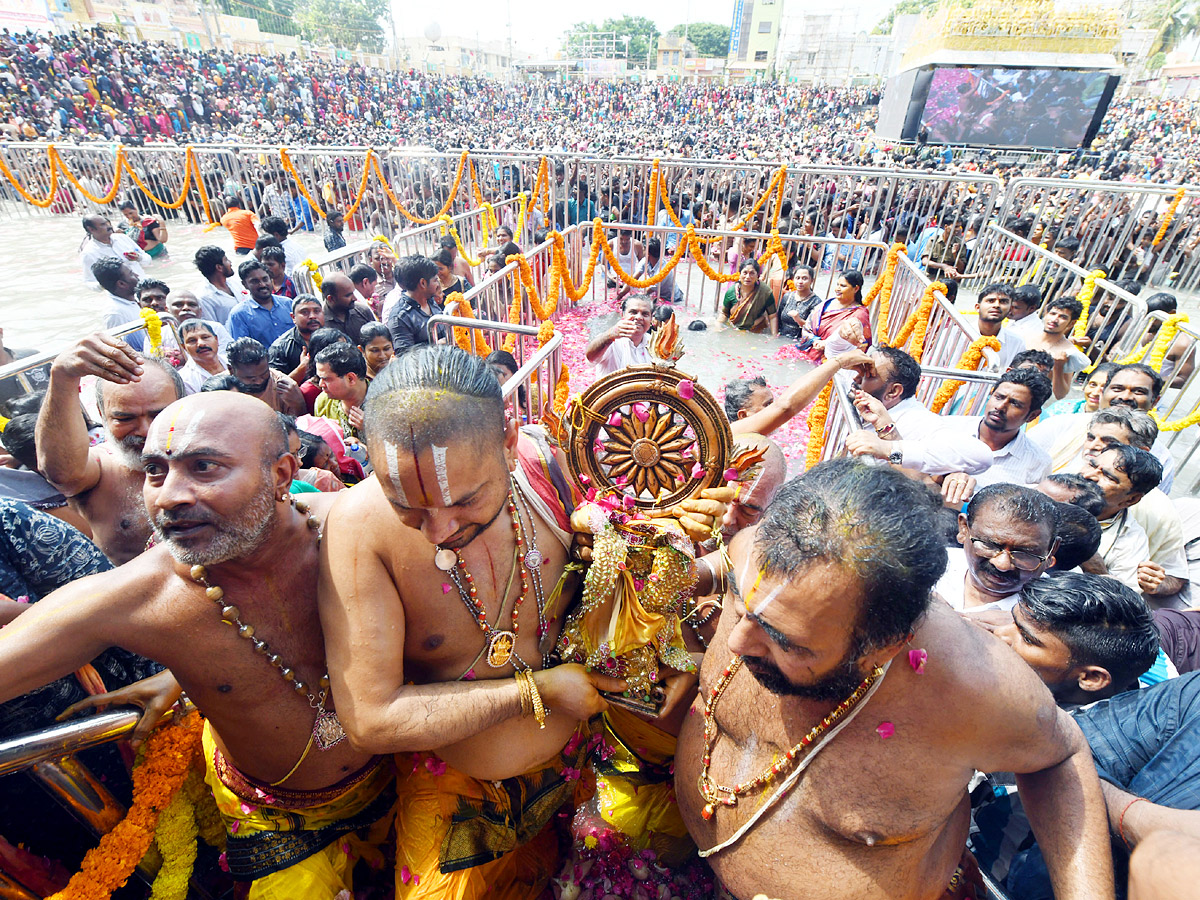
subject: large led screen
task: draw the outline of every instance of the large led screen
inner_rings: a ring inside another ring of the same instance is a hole
[[[1059,69],[1016,69],[993,67],[935,67],[932,71],[920,122],[930,142],[993,146],[1073,148],[1088,145],[1106,109],[1117,79],[1103,72],[1088,72]]]

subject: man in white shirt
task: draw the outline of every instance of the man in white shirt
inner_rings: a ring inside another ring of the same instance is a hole
[[[1039,312],[1042,301],[1040,289],[1035,284],[1025,284],[1013,289],[1008,323],[1004,329],[1018,336],[1026,343],[1042,331],[1042,323]]]
[[[962,548],[949,550],[947,570],[934,589],[956,610],[974,613],[995,610],[1010,612],[1022,588],[1053,565],[1058,542],[1056,535],[1057,515],[1053,501],[1036,490],[1014,484],[997,484],[985,487],[972,498],[965,513],[959,513],[957,539]]]
[[[1029,367],[1004,372],[994,387],[982,416],[945,416],[948,425],[962,434],[978,437],[991,451],[993,465],[975,478],[978,487],[999,483],[1035,485],[1051,472],[1051,459],[1046,451],[1032,442],[1022,429],[1025,424],[1040,415],[1042,406],[1051,394],[1051,383],[1038,369]]]
[[[992,452],[982,441],[951,426],[949,419],[933,413],[916,400],[915,395],[920,380],[920,366],[912,357],[897,348],[880,346],[871,353],[876,365],[871,371],[860,370],[855,379],[854,403],[862,419],[875,429],[855,431],[847,437],[846,448],[851,455],[873,456],[898,466],[932,476],[961,473],[974,476],[988,469],[992,461]]]
[[[1099,553],[1104,562],[1108,574],[1135,590],[1144,591],[1143,582],[1148,582],[1149,573],[1141,571],[1142,564],[1149,560],[1148,541],[1144,530],[1127,511],[1160,483],[1162,466],[1149,452],[1128,445],[1114,444],[1106,450],[1086,460],[1083,477],[1099,485],[1105,497],[1105,506],[1098,517],[1103,531]]]
[[[1051,454],[1053,472],[1077,472],[1082,470],[1082,456],[1089,429],[1094,420],[1092,414],[1076,413],[1047,418],[1029,430],[1029,438]],[[1121,407],[1148,412],[1157,402],[1163,384],[1161,376],[1147,365],[1136,363],[1121,367],[1113,372],[1100,399],[1100,411]],[[1173,484],[1175,464],[1170,451],[1160,435],[1149,450],[1163,466],[1162,482],[1159,486],[1163,493],[1170,494]]]
[[[1025,341],[1021,336],[1009,329],[1003,328],[1002,325],[1011,308],[1012,296],[1010,288],[1003,283],[995,283],[984,286],[975,305],[978,312],[977,327],[981,337],[996,337],[1000,342],[1001,346],[998,352],[988,348],[983,351],[987,362],[987,370],[1003,372],[1009,368],[1014,357],[1026,349]]]
[[[92,273],[98,284],[107,294],[107,301],[103,310],[104,324],[106,328],[113,328],[141,319],[141,308],[137,301],[135,289],[139,279],[128,262],[112,257],[105,257],[96,261],[92,267]]]
[[[649,365],[651,361],[648,346],[647,333],[652,320],[654,303],[652,298],[643,294],[632,294],[625,297],[621,305],[621,314],[615,325],[591,340],[586,349],[586,359],[596,367],[597,377],[603,377],[625,367],[636,365]]]
[[[234,275],[234,269],[224,249],[214,245],[205,245],[196,251],[194,262],[199,272],[206,279],[206,284],[197,292],[204,318],[225,325],[234,307],[248,296]]]
[[[93,274],[93,265],[101,259],[109,258],[125,262],[138,279],[146,274],[141,264],[149,261],[150,257],[140,249],[134,241],[122,233],[113,231],[111,224],[106,217],[98,216],[88,216],[83,219],[83,226],[88,235],[81,249],[81,262],[83,269],[83,279],[85,284],[97,290],[103,289]]]

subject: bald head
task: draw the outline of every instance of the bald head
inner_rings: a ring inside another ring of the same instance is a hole
[[[327,304],[334,309],[347,310],[351,308],[355,301],[355,290],[353,282],[345,273],[335,273],[325,277],[321,285],[322,296]]]
[[[144,453],[145,458],[161,456],[175,458],[192,455],[200,451],[213,451],[243,460],[246,447],[259,447],[261,464],[268,467],[288,451],[287,435],[275,411],[255,397],[226,391],[196,393],[173,402],[155,418],[145,442]]]
[[[756,524],[786,478],[787,472],[787,463],[782,451],[772,439],[757,434],[737,435],[735,443],[735,452],[764,450],[764,454],[751,481],[745,484],[729,507],[723,522],[723,532],[727,542],[741,529]]]

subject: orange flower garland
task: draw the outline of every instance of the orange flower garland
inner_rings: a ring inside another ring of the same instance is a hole
[[[957,363],[956,368],[965,371],[978,371],[983,359],[983,348],[989,348],[997,352],[1002,348],[999,339],[991,336],[984,336],[973,341]],[[937,391],[930,407],[934,413],[940,413],[957,391],[966,382],[955,380],[945,382]]]
[[[192,713],[168,725],[157,728],[147,740],[138,763],[133,770],[133,802],[125,818],[86,855],[81,868],[64,889],[53,895],[49,900],[108,900],[114,890],[124,885],[151,845],[159,818],[184,784],[200,746],[200,734],[203,720],[198,713]]]
[[[920,358],[918,354],[923,348],[926,332],[935,301],[934,294],[935,290],[945,291],[946,287],[942,282],[935,282],[927,287],[917,306],[905,321],[895,339],[893,346],[904,347],[911,335],[914,339],[913,346],[917,352],[909,351],[918,362]],[[919,344],[917,339],[919,335]]]
[[[811,468],[819,462],[824,446],[826,421],[828,416],[833,388],[833,383],[831,379],[825,386],[817,398],[806,420],[810,430],[805,459],[805,470]]]
[[[463,326],[452,326],[451,330],[454,342],[458,347],[466,352],[486,357],[491,352],[481,331],[477,329],[469,329]],[[461,292],[454,292],[445,299],[444,308],[448,308],[451,303],[456,303],[457,307],[454,314],[460,318],[473,319],[477,318],[470,303]]]
[[[1164,218],[1155,236],[1152,241],[1152,246],[1158,246],[1165,237],[1176,213],[1186,193],[1185,188],[1181,187],[1177,190],[1165,213]]]
[[[870,306],[878,296],[880,301],[876,343],[887,344],[890,314],[890,304],[896,272],[898,268],[900,255],[906,252],[906,244],[896,243],[891,246],[887,254],[884,272],[874,283],[864,299],[864,305]]]

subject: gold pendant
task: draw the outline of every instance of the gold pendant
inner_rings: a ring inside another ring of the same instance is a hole
[[[486,659],[489,666],[493,668],[501,668],[509,663],[514,653],[516,636],[511,631],[496,631],[491,634],[488,645]]]

